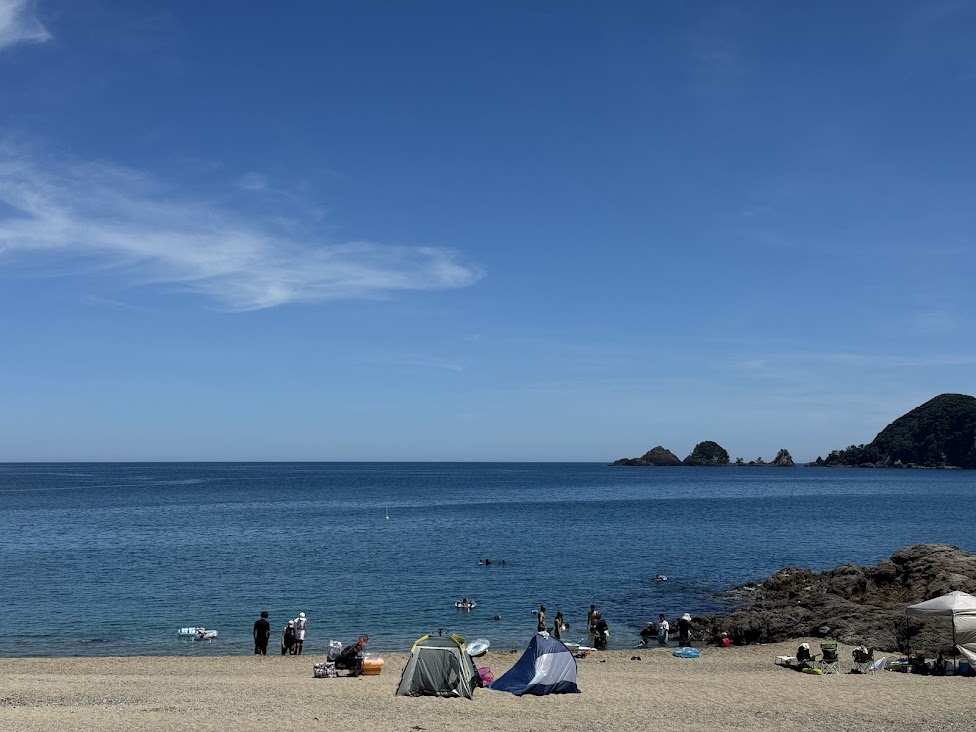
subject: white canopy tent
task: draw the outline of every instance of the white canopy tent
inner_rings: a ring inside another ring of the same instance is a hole
[[[976,667],[976,596],[960,591],[954,591],[946,595],[906,607],[906,616],[944,616],[951,617],[953,628],[953,643],[969,661],[971,666]]]

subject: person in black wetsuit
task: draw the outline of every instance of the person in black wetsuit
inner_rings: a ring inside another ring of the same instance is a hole
[[[281,655],[295,655],[296,637],[295,624],[293,620],[288,622],[288,625],[283,628],[281,646]]]
[[[270,624],[268,618],[270,614],[266,611],[262,611],[258,620],[254,623],[253,632],[254,643],[255,645],[254,651],[255,655],[267,655],[267,647],[270,636]]]
[[[594,616],[593,634],[594,640],[594,646],[598,649],[604,649],[607,647],[609,632],[608,624],[600,612],[596,612]]]

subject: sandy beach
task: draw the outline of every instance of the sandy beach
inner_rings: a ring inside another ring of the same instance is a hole
[[[842,675],[814,676],[783,669],[772,662],[777,655],[790,655],[801,641],[726,649],[705,648],[700,659],[678,659],[664,648],[598,653],[578,661],[580,694],[521,698],[479,688],[473,700],[394,697],[407,653],[386,654],[382,676],[315,680],[310,669],[319,656],[180,658],[169,657],[5,659],[0,662],[0,729],[19,732],[61,730],[233,730],[237,732],[271,729],[317,730],[324,729],[430,731],[466,729],[477,730],[738,730],[783,728],[796,725],[841,730],[872,730],[908,725],[913,731],[963,727],[976,695],[976,679],[927,677],[888,672],[869,675],[850,675],[850,647],[841,647]],[[499,675],[516,661],[520,653],[490,653],[477,661]]]

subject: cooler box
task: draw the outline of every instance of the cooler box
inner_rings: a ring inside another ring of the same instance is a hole
[[[362,667],[362,675],[367,676],[371,676],[380,675],[385,661],[379,657],[372,657],[368,656],[363,660]]]

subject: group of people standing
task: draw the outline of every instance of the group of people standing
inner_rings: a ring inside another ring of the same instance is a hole
[[[297,618],[290,620],[283,629],[281,639],[281,655],[301,655],[307,629],[307,621],[305,612],[300,612]],[[268,611],[262,611],[259,618],[253,625],[254,655],[267,655],[267,648],[271,633]]]
[[[588,631],[591,637],[591,641],[596,648],[606,648],[609,636],[609,626],[595,606],[591,604],[587,618]],[[552,637],[561,640],[562,632],[569,629],[570,625],[565,620],[561,610],[557,610],[553,620],[553,627],[548,627],[546,615],[547,608],[543,603],[535,613],[537,620],[537,632],[548,632]]]
[[[669,645],[671,626],[662,612],[657,623],[651,621],[640,631],[641,645],[646,647],[656,635],[659,645]],[[692,619],[689,613],[684,613],[677,623],[678,634],[677,638],[679,647],[690,647],[692,643]]]
[[[554,624],[552,628],[547,627],[546,612],[546,606],[541,604],[539,610],[535,612],[537,619],[537,632],[549,632],[555,639],[561,639],[561,632],[569,628],[569,624],[564,622],[564,617],[561,610],[557,610],[553,620]]]

